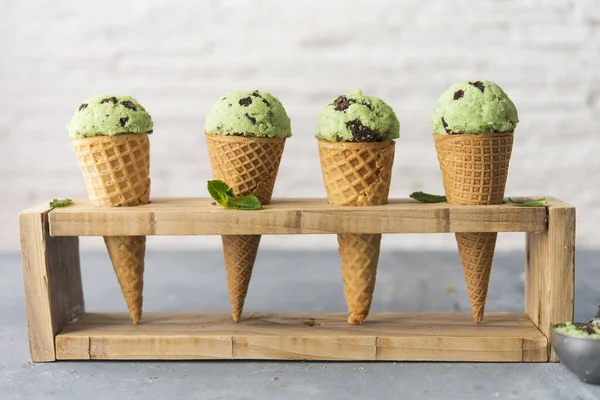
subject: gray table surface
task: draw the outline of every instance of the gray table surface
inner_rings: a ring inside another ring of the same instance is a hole
[[[600,399],[600,387],[582,384],[559,364],[336,362],[256,362],[233,361],[159,362],[78,362],[32,363],[29,358],[25,323],[20,258],[18,254],[0,254],[0,399],[132,399],[136,398],[253,399],[285,398],[296,399],[481,399]],[[335,251],[305,252],[263,251],[259,254],[245,310],[259,312],[346,312],[337,256]],[[376,290],[372,311],[469,311],[470,307],[458,257],[455,252],[382,252]],[[144,311],[229,312],[229,305],[221,254],[215,251],[192,253],[180,252],[148,253]],[[108,256],[104,252],[81,255],[86,306],[89,311],[126,311]],[[487,310],[523,312],[523,252],[497,252],[493,268]],[[577,251],[576,320],[590,319],[600,301],[600,292],[594,283],[600,281],[600,269],[596,267],[600,251]]]

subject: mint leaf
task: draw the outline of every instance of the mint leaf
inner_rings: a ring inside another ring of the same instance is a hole
[[[259,200],[255,196],[251,195],[244,196],[231,198],[230,198],[227,203],[226,207],[238,210],[259,210],[263,208]]]
[[[258,210],[262,208],[260,201],[253,195],[242,196],[236,197],[234,194],[233,189],[228,186],[225,182],[218,180],[212,180],[207,182],[207,188],[211,197],[224,207],[239,210]]]
[[[68,198],[55,198],[49,202],[50,207],[53,208],[61,207],[65,207],[71,204],[72,204],[72,199]]]
[[[543,206],[547,204],[546,198],[540,198],[536,200],[532,201],[516,201],[509,197],[508,202],[513,205],[523,207],[534,207]]]
[[[410,194],[410,198],[414,199],[417,201],[425,203],[437,203],[446,202],[446,196],[440,195],[436,195],[425,193],[421,191],[417,191],[419,192],[414,192]]]
[[[224,182],[220,180],[210,180],[207,184],[207,188],[210,195],[215,201],[225,207],[229,199],[233,197],[233,190]]]

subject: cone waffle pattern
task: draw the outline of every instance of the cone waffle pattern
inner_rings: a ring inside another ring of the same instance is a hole
[[[502,204],[503,200],[513,143],[513,133],[485,133],[479,134],[434,135],[438,158],[442,172],[444,186],[448,204],[477,205]]]
[[[343,143],[319,141],[319,150],[323,177],[329,203],[334,205],[355,206],[370,206],[387,204],[394,156],[395,142],[357,143]],[[344,292],[349,312],[348,322],[352,324],[362,323],[368,317],[373,296],[380,250],[381,234],[338,234],[339,251],[342,267],[342,276],[344,283]]]
[[[148,203],[150,189],[149,168],[149,142],[147,134],[124,134],[113,136],[99,136],[72,141],[74,149],[87,186],[89,197],[93,205],[110,207],[143,205]],[[146,236],[117,236],[103,238],[133,322],[137,324],[141,318],[143,301],[143,280]]]
[[[207,143],[212,171],[213,179],[222,180],[232,187],[236,195],[245,195],[252,194],[257,197],[262,204],[270,204],[272,193],[285,143],[285,139],[271,138],[250,138],[238,136],[206,135]]]
[[[444,135],[434,135],[438,157],[443,176],[444,186],[448,203],[467,205],[482,205],[501,204],[503,201],[513,142],[513,132],[508,133],[495,133]],[[496,240],[498,233],[456,233],[456,239],[468,289],[475,322],[481,322],[483,318]]]
[[[113,236],[111,237],[103,237],[121,289],[134,324],[138,323],[142,316],[143,296],[143,281],[146,236]]]
[[[223,235],[222,239],[228,286],[233,319],[237,322],[241,315],[249,286],[256,257],[261,237],[260,235]]]
[[[370,308],[374,291],[380,248],[381,234],[338,234],[339,251],[342,267],[342,276],[344,284],[344,295],[346,299],[349,313],[348,322],[352,324],[359,324],[363,322],[368,315]]]
[[[113,136],[98,136],[75,140],[73,142],[74,149],[85,180],[90,200],[93,206],[134,206],[148,203],[150,187],[149,170],[149,142],[147,134],[124,134]]]
[[[489,281],[497,236],[497,233],[456,233],[456,239],[466,281],[475,322],[479,322],[483,319]]]
[[[368,143],[350,143],[319,141],[319,150],[322,172],[329,204],[348,206],[366,206],[387,204],[391,179],[391,167],[393,163],[395,141]]]
[[[285,143],[285,139],[273,138],[250,138],[238,136],[223,136],[206,134],[207,143],[213,178],[226,182],[233,190],[236,195],[254,194],[263,205],[270,203],[273,189]],[[247,293],[261,237],[260,235],[223,235],[222,239],[224,255],[233,320],[237,322],[240,318]]]

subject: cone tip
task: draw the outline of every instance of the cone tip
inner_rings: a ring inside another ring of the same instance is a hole
[[[232,312],[232,318],[234,321],[235,322],[239,322],[241,315],[241,310],[237,310]]]
[[[350,314],[347,321],[351,324],[360,324],[366,319],[367,315],[368,314]]]
[[[483,320],[484,314],[484,310],[482,309],[480,310],[473,310],[473,315],[474,321],[477,325],[478,324]]]

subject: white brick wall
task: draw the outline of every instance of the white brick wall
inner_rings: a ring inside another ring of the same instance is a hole
[[[0,199],[0,250],[16,250],[19,246],[17,216],[19,210],[57,196],[80,196],[86,193],[65,129],[75,107],[92,93],[125,93],[134,95],[147,107],[156,122],[152,143],[153,196],[203,196],[210,173],[202,131],[205,115],[212,102],[228,89],[269,90],[281,99],[292,119],[294,137],[288,142],[275,191],[276,196],[324,196],[314,135],[315,120],[322,106],[336,95],[356,87],[383,98],[394,107],[401,121],[401,138],[398,144],[392,191],[392,196],[406,196],[414,189],[442,193],[440,174],[428,124],[428,115],[437,97],[454,81],[480,78],[496,81],[509,93],[521,113],[507,190],[510,195],[544,194],[562,197],[578,207],[578,245],[600,246],[600,238],[595,227],[600,225],[600,123],[600,0],[408,1],[315,1],[203,1],[165,0],[84,2],[80,1],[0,1],[0,178],[3,190]],[[389,236],[384,243],[389,247],[455,247],[450,235]],[[265,237],[263,246],[312,247],[335,247],[335,238],[306,237]],[[150,247],[181,246],[197,247],[218,245],[218,238],[152,238]],[[497,246],[504,248],[521,246],[522,235],[504,235]],[[84,240],[85,247],[100,247],[103,241],[93,238]]]

